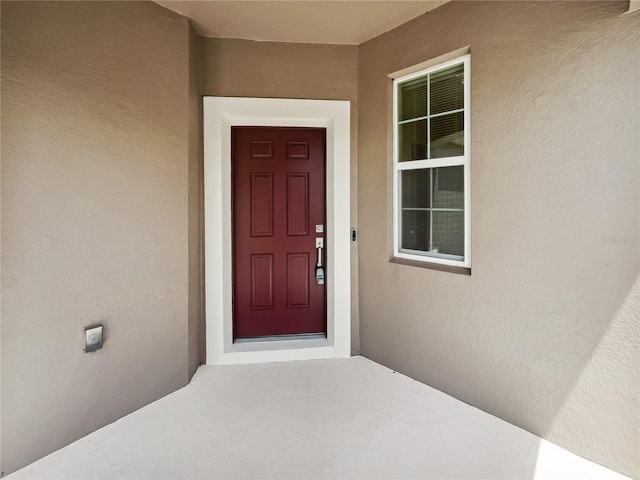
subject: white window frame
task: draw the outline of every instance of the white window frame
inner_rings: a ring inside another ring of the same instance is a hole
[[[471,256],[470,181],[470,55],[466,54],[451,60],[393,79],[393,223],[393,254],[394,258],[449,266],[471,268]],[[406,82],[431,73],[460,64],[464,64],[464,155],[462,156],[411,161],[399,162],[399,151],[398,94],[400,85]],[[444,167],[464,166],[464,258],[460,260],[438,256],[427,253],[409,253],[400,249],[400,222],[401,210],[399,177],[402,170],[408,170]]]

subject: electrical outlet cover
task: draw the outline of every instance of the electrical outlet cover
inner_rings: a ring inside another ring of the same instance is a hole
[[[93,352],[97,350],[102,348],[103,344],[103,325],[95,325],[97,326],[92,326],[85,329],[85,352]]]

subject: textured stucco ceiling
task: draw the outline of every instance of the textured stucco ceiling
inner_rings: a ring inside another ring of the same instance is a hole
[[[220,1],[214,0],[206,1],[170,0],[157,3],[191,18],[199,33],[204,36],[272,41],[341,44],[359,44],[412,19],[447,2],[446,0],[329,1],[278,1],[264,0]]]

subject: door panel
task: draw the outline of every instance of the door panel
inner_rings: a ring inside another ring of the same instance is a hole
[[[272,254],[251,254],[251,310],[271,310],[274,306],[274,259]]]
[[[311,273],[309,269],[310,263],[309,255],[306,251],[302,253],[287,253],[287,308],[305,308],[309,307],[309,282]]]
[[[313,333],[326,333],[326,305],[325,286],[316,284],[315,276],[317,253],[315,242],[317,237],[324,237],[327,232],[315,234],[315,225],[325,225],[325,130],[314,128],[232,127],[233,208],[233,236],[234,296],[233,300],[234,338]]]
[[[309,236],[309,173],[287,173],[287,234],[290,236]]]
[[[251,225],[251,237],[271,237],[274,235],[273,188],[273,173],[251,173],[250,193],[251,203],[251,213],[250,217]]]

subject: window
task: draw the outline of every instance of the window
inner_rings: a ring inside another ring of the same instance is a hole
[[[469,54],[461,57],[394,80],[393,97],[394,119],[394,257],[455,266],[470,267],[469,113]]]

